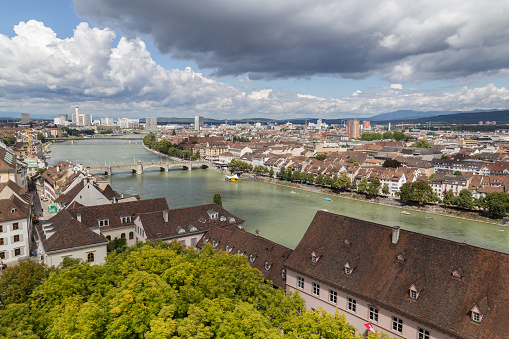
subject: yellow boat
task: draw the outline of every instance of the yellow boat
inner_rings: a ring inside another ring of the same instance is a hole
[[[401,214],[406,215],[410,215],[410,213],[406,211],[402,211]]]
[[[239,181],[241,180],[239,178],[236,173],[235,175],[231,176],[226,175],[225,178],[225,180],[234,182]]]

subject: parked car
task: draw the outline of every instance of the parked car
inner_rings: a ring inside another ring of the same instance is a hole
[[[49,200],[47,199],[49,198],[45,197],[41,200],[45,202]]]

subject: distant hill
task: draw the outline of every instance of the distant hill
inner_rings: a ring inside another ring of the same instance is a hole
[[[385,121],[398,121],[412,119],[416,119],[428,117],[432,117],[440,115],[445,115],[461,113],[457,111],[425,111],[401,110],[380,114],[370,117],[369,120],[382,122]]]
[[[466,113],[461,113],[446,115],[439,115],[431,117],[410,120],[409,122],[420,123],[432,122],[433,123],[456,124],[476,124],[480,121],[486,122],[487,121],[496,121],[497,124],[509,124],[509,110],[504,110],[502,111],[474,112]]]

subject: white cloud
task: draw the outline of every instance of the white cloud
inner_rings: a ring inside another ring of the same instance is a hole
[[[95,116],[143,116],[147,114],[161,116],[193,116],[197,114],[217,118],[232,116],[241,117],[263,116],[268,117],[313,117],[334,118],[352,116],[365,116],[402,109],[427,110],[450,110],[501,109],[509,107],[509,91],[504,87],[499,88],[492,84],[479,88],[465,87],[454,93],[439,93],[406,89],[399,83],[394,83],[388,88],[376,91],[355,91],[351,96],[329,99],[302,93],[295,93],[267,88],[259,90],[240,90],[195,71],[188,67],[183,70],[166,70],[153,60],[143,41],[138,38],[130,39],[121,37],[116,45],[112,46],[115,36],[113,30],[92,28],[84,22],[77,26],[72,37],[61,39],[57,38],[55,32],[39,21],[20,22],[15,28],[16,35],[11,38],[0,34],[0,112],[23,112],[53,114],[72,112],[72,107],[79,105],[82,112],[89,112]]]

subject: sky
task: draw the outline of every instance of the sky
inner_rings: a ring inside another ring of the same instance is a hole
[[[366,118],[377,114],[401,110],[432,111],[460,111],[509,109],[509,0],[413,0],[362,0],[350,1],[328,0],[190,0],[34,0],[12,1],[0,0],[0,116],[18,117],[21,112],[40,115],[72,114],[75,108],[94,117],[193,117],[197,115],[219,119],[264,118]]]

